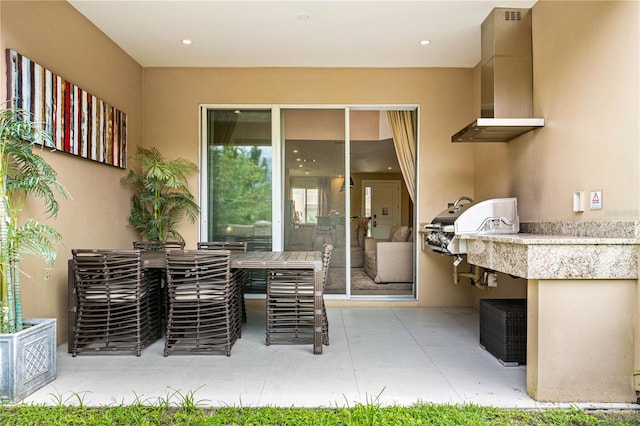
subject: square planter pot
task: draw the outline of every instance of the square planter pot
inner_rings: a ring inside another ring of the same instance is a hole
[[[24,319],[25,329],[19,332],[11,334],[0,334],[0,382],[1,386],[0,399],[7,401],[15,401],[20,400],[51,382],[56,378],[56,319]]]

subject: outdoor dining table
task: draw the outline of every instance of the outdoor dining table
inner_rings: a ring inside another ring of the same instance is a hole
[[[322,354],[322,311],[323,289],[322,255],[320,251],[250,251],[246,252],[232,252],[230,259],[230,269],[302,269],[314,271],[314,313],[313,354]],[[75,323],[77,302],[75,291],[75,281],[73,263],[73,258],[68,261],[69,311],[69,352],[71,352],[73,337],[73,327]],[[162,251],[142,251],[142,268],[155,269],[166,269],[166,253]]]

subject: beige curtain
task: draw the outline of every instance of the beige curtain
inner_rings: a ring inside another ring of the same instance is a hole
[[[415,154],[416,150],[415,129],[415,111],[388,111],[387,113],[393,136],[394,146],[403,177],[405,183],[412,201],[414,201],[415,181]]]
[[[331,190],[330,184],[331,182],[330,178],[319,178],[318,181],[319,193],[319,197],[318,216],[328,216],[329,212],[331,208],[330,202]]]

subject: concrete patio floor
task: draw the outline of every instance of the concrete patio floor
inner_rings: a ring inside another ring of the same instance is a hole
[[[126,404],[137,402],[152,404],[168,400],[178,405],[187,397],[203,406],[222,406],[339,407],[370,403],[384,405],[410,405],[417,402],[452,404],[473,404],[509,408],[539,408],[577,406],[582,408],[637,409],[637,405],[594,402],[589,404],[553,404],[536,402],[526,394],[526,366],[505,367],[493,356],[479,346],[478,312],[470,308],[336,307],[328,307],[330,330],[330,345],[324,347],[323,355],[312,355],[312,345],[265,345],[265,321],[264,308],[250,304],[242,338],[235,343],[230,358],[223,355],[171,355],[164,358],[162,339],[145,349],[140,357],[133,355],[79,355],[74,358],[68,353],[66,343],[58,347],[57,379],[25,399],[26,403],[56,404],[97,406]]]

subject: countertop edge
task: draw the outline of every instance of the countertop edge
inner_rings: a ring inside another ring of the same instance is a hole
[[[458,238],[465,240],[472,240],[489,241],[513,244],[532,245],[640,245],[640,238],[619,238],[597,237],[570,236],[560,235],[548,235],[519,233],[517,234],[464,234],[458,235]]]

